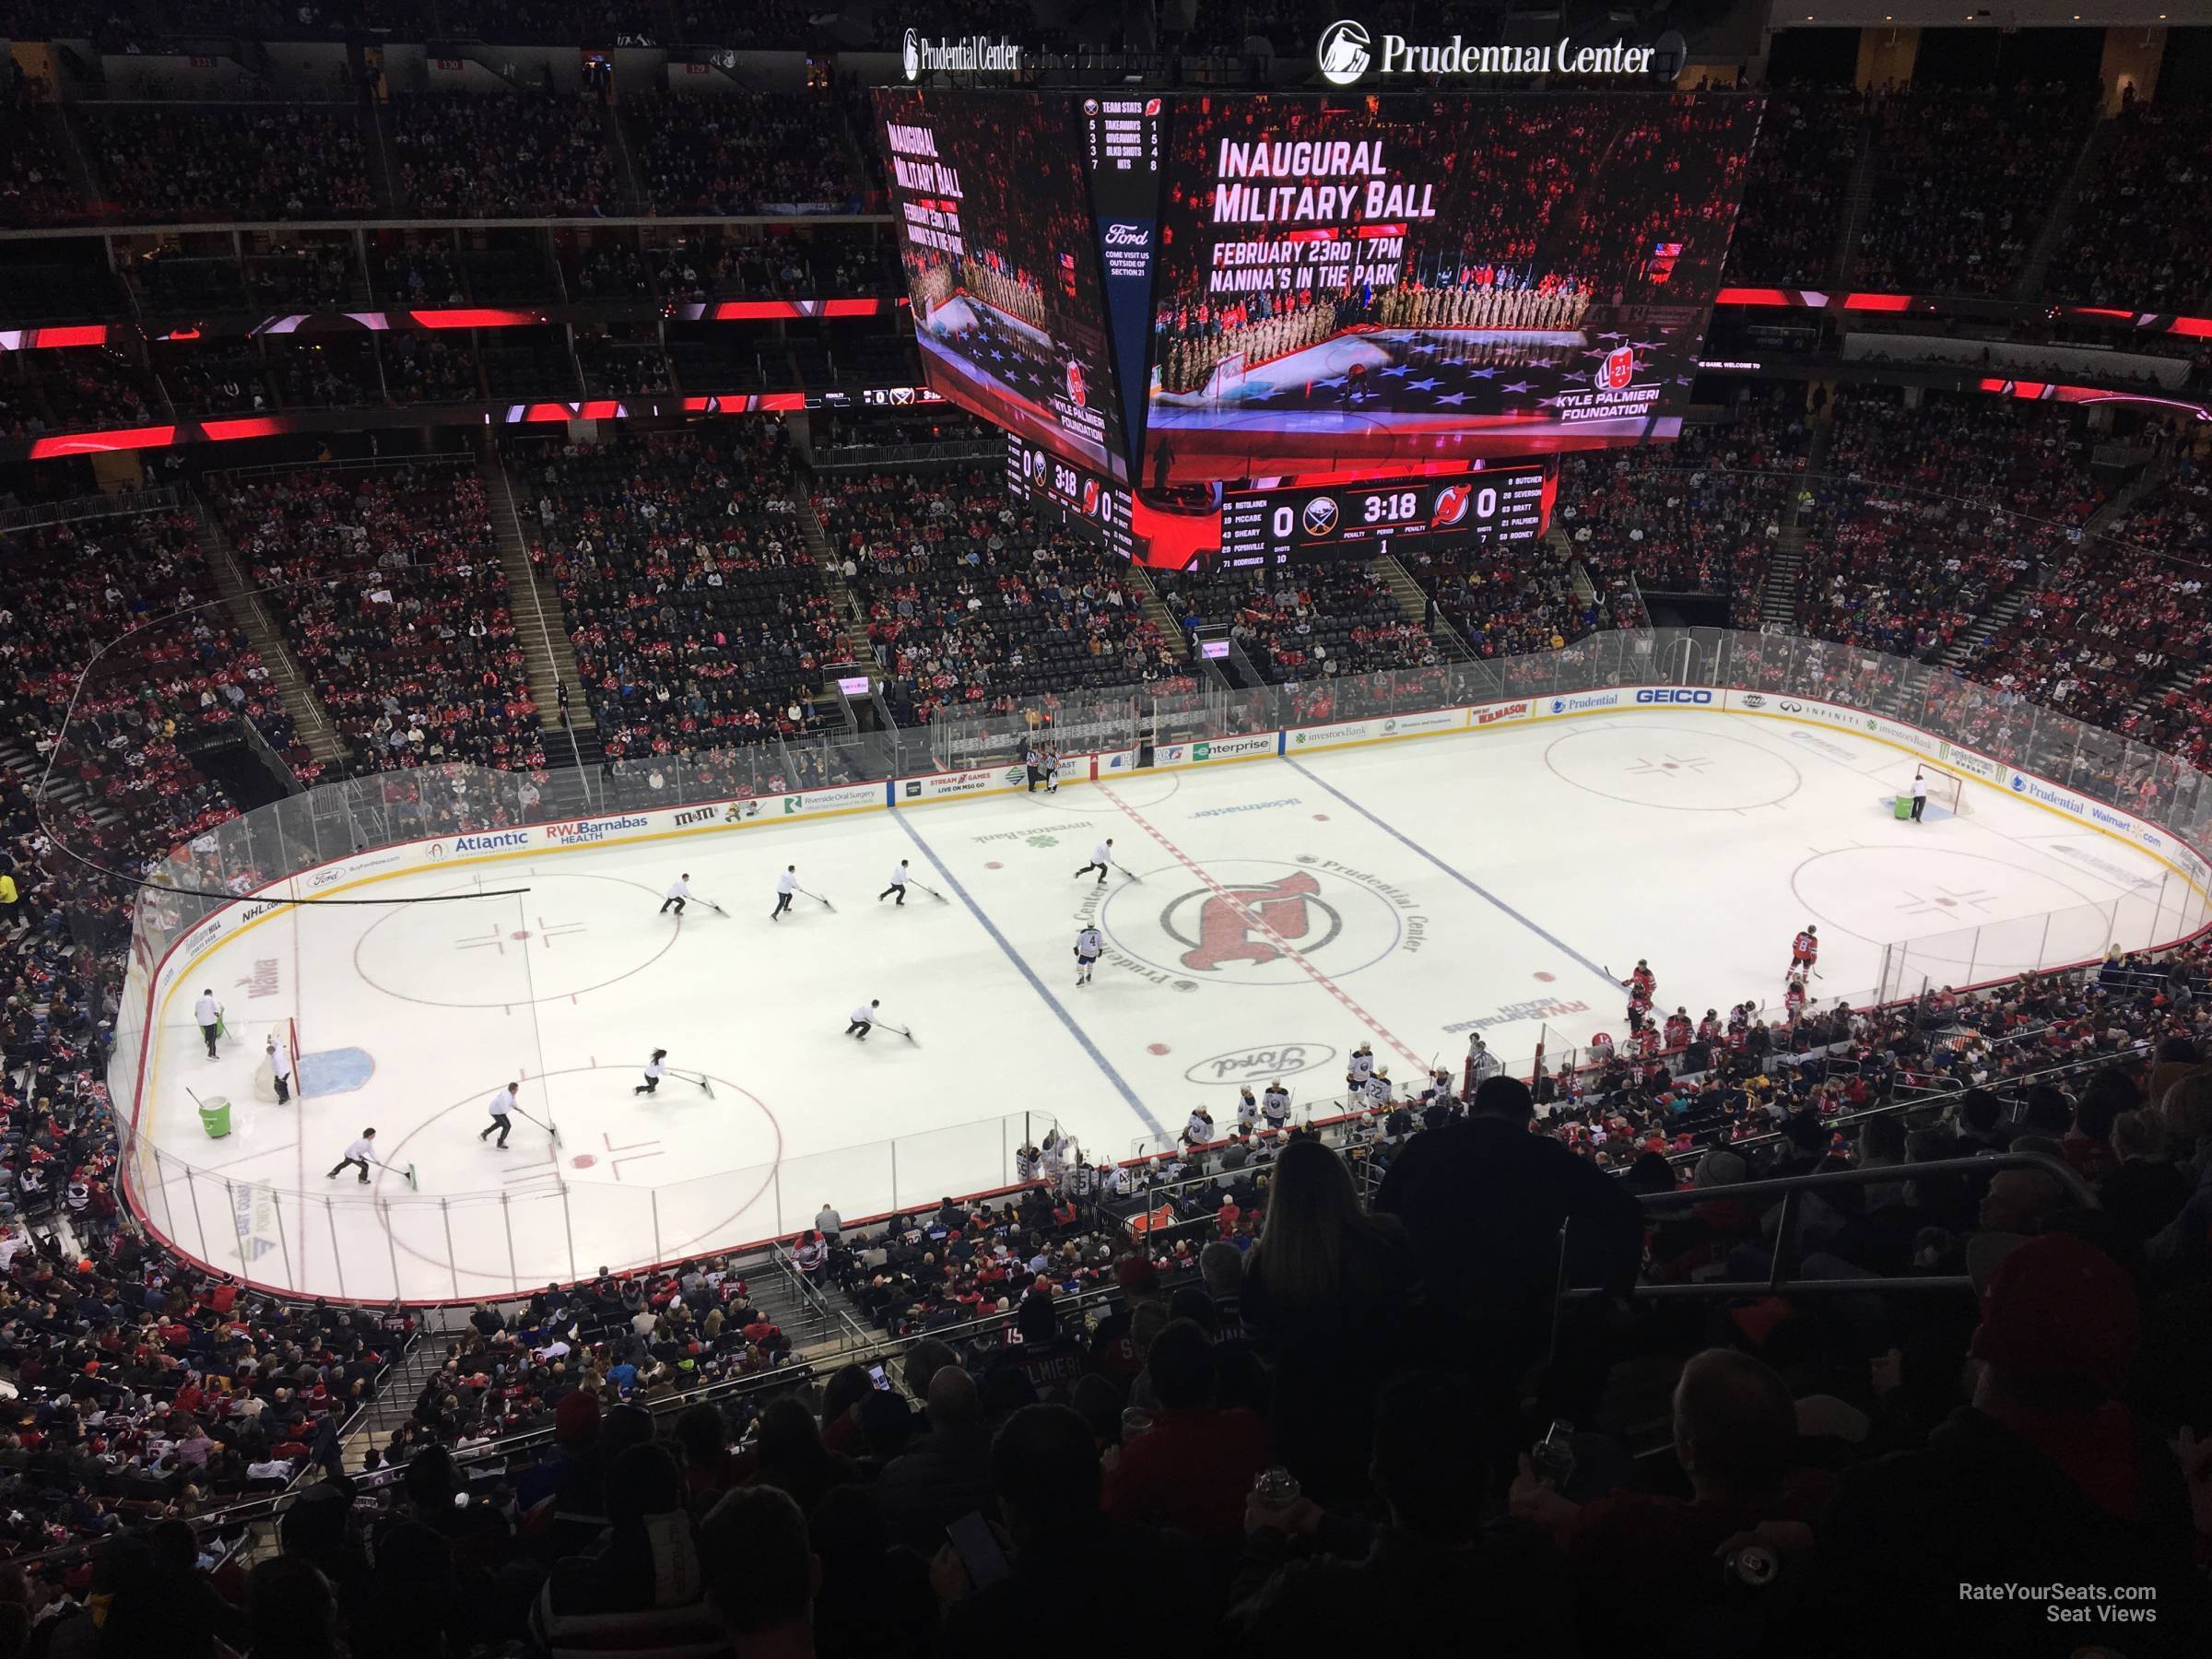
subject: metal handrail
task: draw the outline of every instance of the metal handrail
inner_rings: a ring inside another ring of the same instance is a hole
[[[132,515],[179,507],[182,500],[175,486],[161,486],[151,489],[97,494],[59,500],[0,509],[0,533],[39,528],[50,524],[71,523],[95,518]]]
[[[1792,1295],[1972,1289],[1971,1277],[1961,1275],[1913,1275],[1892,1277],[1807,1278],[1784,1277],[1785,1255],[1792,1235],[1792,1211],[1799,1194],[1902,1182],[1944,1174],[1983,1174],[2009,1169],[2033,1169],[2052,1176],[2080,1206],[2095,1206],[2093,1189],[2068,1164],[2041,1154],[2009,1151],[1928,1162],[1807,1173],[1700,1189],[1694,1188],[1636,1195],[1645,1211],[1711,1202],[1774,1199],[1782,1201],[1765,1280],[1720,1280],[1683,1285],[1638,1284],[1630,1290],[1630,1300],[1724,1300],[1752,1295]],[[1599,1287],[1569,1287],[1566,1282],[1571,1219],[1560,1228],[1553,1325],[1555,1348],[1560,1313],[1567,1303],[1602,1297],[1607,1293]]]

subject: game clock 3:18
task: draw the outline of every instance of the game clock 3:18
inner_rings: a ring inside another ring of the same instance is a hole
[[[1415,522],[1423,517],[1422,492],[1415,489],[1406,489],[1386,493],[1371,494],[1359,498],[1359,519],[1364,524],[1376,526]]]

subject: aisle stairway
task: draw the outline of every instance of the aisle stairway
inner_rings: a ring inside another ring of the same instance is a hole
[[[820,570],[830,592],[839,599],[841,622],[840,639],[844,650],[843,662],[875,667],[879,664],[867,635],[863,613],[858,599],[845,584],[839,562],[808,493],[801,490],[798,500],[798,518],[803,540]]]
[[[603,756],[558,596],[546,591],[531,563],[512,477],[496,445],[488,445],[478,461],[510,592],[510,599],[517,637],[524,654],[526,675],[546,738],[547,753],[557,766],[570,759],[586,767],[596,765]],[[557,688],[565,684],[570,688],[571,729],[564,734]]]
[[[1142,615],[1159,629],[1160,636],[1187,667],[1195,667],[1191,641],[1178,618],[1161,598],[1148,571],[1141,565],[1131,565],[1129,569],[1131,582],[1143,594]]]
[[[2082,192],[2098,179],[2112,124],[2101,120],[2093,124],[2082,145],[2065,187],[2058,193],[2027,255],[2012,290],[2013,299],[2030,302],[2040,296],[2053,257],[2079,205]]]
[[[1422,589],[1394,555],[1383,554],[1371,560],[1371,571],[1389,587],[1406,620],[1423,628],[1438,643],[1441,655],[1453,661],[1471,661],[1472,653],[1444,620],[1440,610],[1431,615],[1429,594]]]
[[[1833,401],[1824,404],[1814,420],[1812,438],[1800,484],[1786,504],[1760,594],[1760,627],[1789,629],[1796,622],[1805,562],[1805,535],[1801,518],[1811,480],[1823,476],[1833,430],[1834,407]]]
[[[349,752],[311,688],[307,676],[276,629],[262,597],[254,594],[217,517],[194,496],[189,506],[199,528],[200,545],[218,595],[269,673],[297,734],[318,763],[330,772],[344,770]]]
[[[1859,147],[1844,210],[1838,226],[1838,237],[1831,263],[1833,283],[1840,288],[1848,284],[1853,275],[1859,232],[1874,193],[1876,175],[1876,123],[1871,117],[1862,121],[1859,136]]]
[[[1955,638],[1939,658],[1941,665],[1956,670],[1971,661],[1987,644],[2016,618],[2027,602],[2028,582],[2018,583],[2000,598],[1968,629]]]

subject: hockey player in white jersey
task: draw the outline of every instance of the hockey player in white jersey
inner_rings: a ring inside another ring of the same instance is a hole
[[[1241,1086],[1237,1108],[1238,1124],[1241,1127],[1249,1128],[1256,1125],[1260,1109],[1259,1101],[1249,1085]]]
[[[1386,1109],[1393,1098],[1393,1089],[1386,1067],[1378,1067],[1362,1087],[1366,1103],[1371,1109]]]
[[[1077,964],[1077,987],[1083,987],[1090,984],[1095,964],[1102,951],[1102,935],[1095,926],[1086,926],[1077,934],[1074,947],[1074,954]]]
[[[1273,1133],[1280,1133],[1288,1126],[1290,1110],[1290,1099],[1288,1093],[1278,1081],[1271,1084],[1264,1095],[1262,1102],[1262,1112],[1267,1130]]]
[[[1112,866],[1113,841],[1109,837],[1095,846],[1089,862],[1074,873],[1079,877],[1094,870],[1098,873],[1096,884],[1101,885],[1106,882],[1108,872]]]
[[[1355,1092],[1362,1088],[1372,1073],[1374,1063],[1371,1044],[1361,1041],[1347,1060],[1347,1091]]]
[[[896,904],[900,907],[904,905],[909,877],[909,861],[902,859],[890,874],[888,885],[877,897],[878,903],[885,898],[896,895]]]

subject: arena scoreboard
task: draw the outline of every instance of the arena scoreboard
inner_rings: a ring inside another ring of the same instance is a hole
[[[1541,464],[1492,469],[1452,477],[1418,477],[1240,492],[1224,497],[1221,522],[1220,564],[1228,568],[1252,568],[1348,557],[1372,557],[1419,542],[1502,544],[1535,540],[1543,533],[1547,467]]]
[[[1288,558],[1430,534],[1502,539],[1537,533],[1533,478],[1499,476],[1571,452],[1664,442],[1679,436],[1764,105],[1757,96],[1651,88],[1631,91],[1500,88],[1472,98],[1430,88],[1400,95],[896,87],[877,90],[874,106],[917,342],[930,387],[1067,465],[1073,497],[1025,455],[1023,486],[1086,520],[1083,478],[1133,500],[1134,543],[1150,564],[1183,562],[1217,547],[1230,559]],[[1357,490],[1286,495],[1265,485],[1361,479]]]
[[[1007,441],[1006,480],[1009,492],[1018,500],[1059,510],[1065,526],[1088,539],[1100,542],[1124,559],[1134,558],[1130,491],[1099,472],[1076,465],[1032,441],[1009,432]]]

